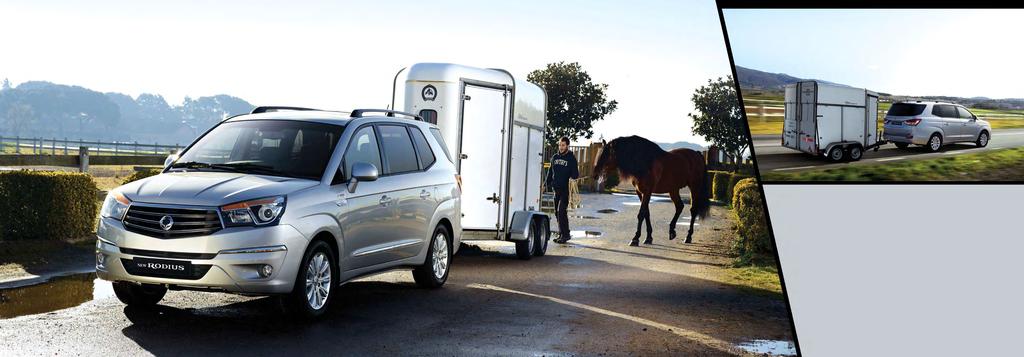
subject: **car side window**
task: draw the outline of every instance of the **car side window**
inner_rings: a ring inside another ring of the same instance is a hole
[[[970,111],[963,107],[957,107],[957,109],[959,113],[960,118],[966,119],[970,119],[974,118],[974,116]]]
[[[384,154],[386,165],[385,174],[395,174],[419,170],[417,159],[416,152],[405,125],[379,125],[381,142],[384,149]]]
[[[418,128],[410,127],[409,130],[412,135],[413,140],[416,146],[416,150],[418,154],[421,169],[425,169],[430,166],[435,162],[435,157],[422,131]]]
[[[954,106],[949,105],[934,105],[932,112],[933,115],[946,118],[958,118],[959,116]]]
[[[381,159],[379,147],[373,126],[368,126],[358,130],[352,137],[344,157],[344,172],[346,176],[350,173],[355,162],[363,162],[371,164],[378,168],[378,170],[382,169]]]

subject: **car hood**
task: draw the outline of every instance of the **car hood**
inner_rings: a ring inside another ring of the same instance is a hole
[[[183,205],[218,206],[253,199],[287,194],[318,185],[318,181],[282,177],[224,172],[176,172],[161,174],[130,183],[117,189],[134,202]]]

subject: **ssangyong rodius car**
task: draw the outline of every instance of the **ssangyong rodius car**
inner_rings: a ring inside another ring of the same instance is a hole
[[[912,144],[920,145],[928,151],[933,152],[940,150],[943,145],[961,142],[973,142],[979,147],[985,147],[991,138],[992,128],[988,122],[979,118],[964,106],[946,102],[924,101],[904,101],[895,103],[891,106],[885,117],[884,126],[884,139],[893,142],[897,147],[902,149]]]
[[[124,304],[144,306],[158,304],[168,289],[218,291],[254,295],[279,295],[288,311],[304,317],[322,316],[335,296],[339,285],[360,276],[408,266],[419,286],[434,288],[444,285],[461,235],[460,216],[460,189],[456,172],[438,128],[410,114],[383,110],[357,110],[347,113],[284,107],[259,107],[250,114],[229,118],[207,131],[177,157],[170,157],[161,174],[111,189],[103,204],[97,233],[96,268],[99,278],[113,282],[115,294]]]

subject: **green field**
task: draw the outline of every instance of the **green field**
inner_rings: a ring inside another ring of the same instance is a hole
[[[972,154],[963,154],[950,157],[892,162],[882,164],[854,165],[838,168],[818,169],[793,172],[772,172],[762,173],[762,180],[767,181],[983,181],[1017,181],[1024,177],[1024,148],[1013,148],[993,150]]]
[[[753,135],[782,134],[783,116],[762,116],[760,111],[752,108],[761,105],[774,108],[766,108],[765,114],[782,114],[783,98],[780,93],[755,90],[743,93],[744,104],[747,108],[748,124]],[[1016,128],[1024,128],[1024,110],[998,110],[970,108],[973,113],[985,120],[989,121],[993,129]],[[883,112],[887,111],[892,104],[888,102],[881,102],[878,109]],[[881,130],[884,114],[879,114],[879,127]]]

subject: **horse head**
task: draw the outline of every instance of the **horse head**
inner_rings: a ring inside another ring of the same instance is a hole
[[[605,140],[602,140],[602,147],[599,153],[592,172],[592,178],[596,180],[607,172],[613,170],[617,170],[617,161],[613,145],[614,143],[614,139],[612,144],[607,143]]]

